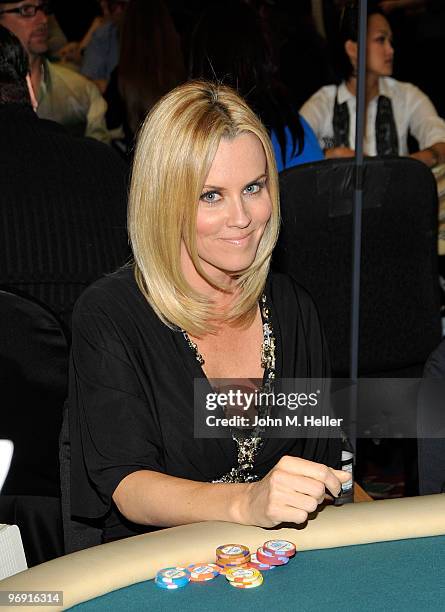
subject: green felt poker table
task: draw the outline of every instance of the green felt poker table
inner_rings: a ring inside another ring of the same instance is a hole
[[[39,592],[51,590],[63,593],[63,600],[57,606],[39,605],[40,612],[53,612],[66,609],[82,611],[181,611],[292,610],[445,610],[445,494],[325,507],[311,517],[307,523],[268,529],[222,522],[205,522],[166,529],[86,549],[40,565],[0,581],[0,592],[35,591]],[[180,589],[170,591],[157,587],[153,579],[161,568],[215,561],[217,547],[224,544],[243,544],[253,552],[269,539],[290,540],[296,544],[297,554],[287,565],[263,572],[264,582],[256,588],[235,590],[222,575],[206,583],[191,583]],[[36,606],[20,606],[21,611],[35,611]]]
[[[126,587],[76,606],[70,609],[81,612],[130,611],[141,611],[159,612],[169,610],[205,612],[213,610],[227,611],[240,610],[298,610],[307,611],[330,610],[370,611],[381,610],[445,610],[445,536],[437,536],[300,552],[286,565],[263,573],[264,583],[257,588],[241,590],[232,588],[224,576],[220,576],[207,583],[189,583],[186,587],[173,591],[158,588],[152,580]]]

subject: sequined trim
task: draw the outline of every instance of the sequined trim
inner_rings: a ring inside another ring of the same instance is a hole
[[[264,431],[262,427],[258,426],[247,436],[240,431],[232,430],[232,437],[237,447],[237,461],[238,465],[219,478],[212,482],[216,483],[238,483],[253,482],[259,480],[259,476],[253,473],[255,458],[264,443],[261,436]],[[270,312],[265,294],[261,295],[260,303],[263,325],[263,341],[261,351],[261,366],[265,371],[263,386],[261,390],[267,393],[271,392],[275,378],[275,339],[270,318]],[[204,365],[205,361],[200,353],[197,345],[189,337],[186,331],[181,330],[188,345],[194,353],[196,359],[200,365]],[[267,415],[268,407],[259,406],[259,413],[260,419]]]

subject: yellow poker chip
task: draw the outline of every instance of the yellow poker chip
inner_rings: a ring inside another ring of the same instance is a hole
[[[235,588],[242,589],[255,588],[262,585],[264,580],[262,575],[255,581],[251,583],[244,584],[231,581],[229,582],[230,586],[234,587]]]
[[[260,571],[254,568],[237,568],[235,569],[231,569],[226,572],[226,577],[228,581],[238,583],[248,584],[256,582],[262,576]]]
[[[219,546],[216,550],[216,554],[219,559],[228,559],[241,558],[246,556],[250,554],[250,550],[246,546],[238,544],[226,544]]]

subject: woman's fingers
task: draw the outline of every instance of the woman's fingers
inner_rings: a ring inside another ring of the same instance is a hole
[[[290,522],[301,523],[306,521],[308,514],[317,510],[319,504],[323,502],[327,491],[336,497],[340,494],[342,484],[350,479],[350,474],[339,470],[335,470],[324,465],[296,457],[284,456],[276,465],[262,480],[249,486],[246,490],[247,498],[246,505],[242,504],[242,511],[245,517],[243,521],[247,524],[254,524],[265,527],[270,527],[283,522]]]
[[[292,475],[306,477],[323,484],[325,488],[329,490],[334,496],[338,496],[341,490],[341,484],[350,480],[350,474],[339,470],[335,470],[324,465],[296,457],[285,456],[279,461],[276,468],[281,469]],[[316,494],[318,498],[320,496]]]

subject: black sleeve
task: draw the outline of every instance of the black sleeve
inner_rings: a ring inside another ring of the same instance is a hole
[[[124,315],[113,318],[106,303],[112,299],[101,295],[102,306],[90,299],[81,299],[75,310],[73,318],[73,341],[70,368],[69,401],[71,454],[71,495],[73,515],[90,518],[104,517],[111,505],[113,492],[123,478],[134,471],[144,469],[163,472],[163,454],[156,414],[153,404],[150,400],[150,381],[138,363],[137,352],[125,326]]]
[[[308,376],[312,378],[320,379],[323,389],[323,393],[329,396],[331,384],[330,378],[331,374],[331,367],[329,350],[317,307],[309,293],[300,286],[294,285],[299,300],[299,314],[301,318],[304,331],[304,335],[310,366]],[[317,461],[335,469],[341,469],[341,431],[332,431],[332,437],[306,438],[302,455],[305,458]],[[329,400],[317,416],[328,414],[332,415]]]
[[[324,390],[324,394],[328,397],[331,371],[329,351],[317,308],[310,294],[290,276],[279,274],[275,274],[270,288],[280,329],[283,359],[281,378],[312,379],[320,380]],[[335,432],[333,437],[308,437],[304,439],[296,439],[289,454],[327,465],[338,470],[341,464],[341,450],[340,431],[337,436]]]

